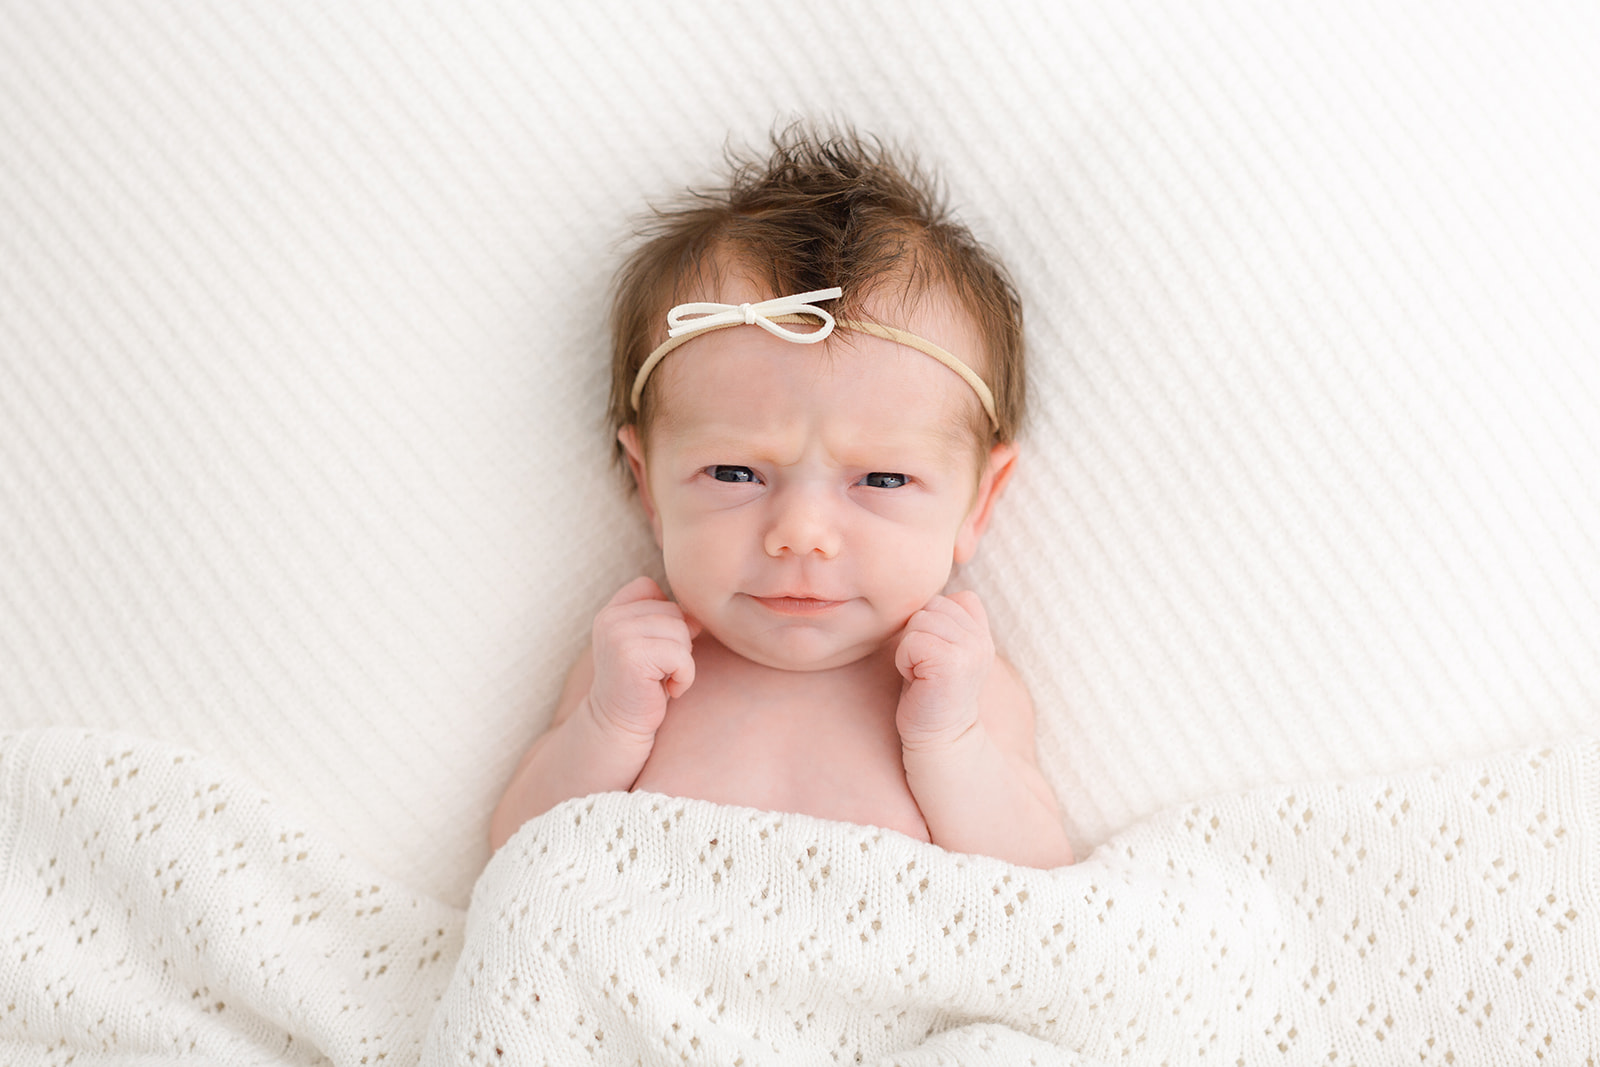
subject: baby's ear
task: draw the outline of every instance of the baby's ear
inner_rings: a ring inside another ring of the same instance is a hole
[[[636,424],[629,424],[620,428],[617,437],[623,449],[638,492],[641,503],[651,527],[657,546],[661,547],[662,535],[658,514],[650,491],[644,453]]]
[[[1014,472],[1019,452],[1018,446],[1013,442],[996,444],[990,450],[980,477],[974,500],[958,532],[953,557],[955,563],[962,564],[971,559],[991,519],[994,507]]]

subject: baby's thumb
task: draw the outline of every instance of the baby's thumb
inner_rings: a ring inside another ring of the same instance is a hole
[[[918,669],[926,658],[926,634],[910,631],[909,627],[901,634],[895,655],[895,665],[905,682],[910,683],[918,681]]]
[[[685,651],[683,655],[683,660],[670,675],[663,679],[662,684],[667,695],[671,699],[676,699],[691,687],[694,681],[696,673],[696,665],[691,652]]]

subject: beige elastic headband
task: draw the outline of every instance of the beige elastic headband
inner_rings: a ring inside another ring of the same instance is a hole
[[[941,347],[906,331],[870,322],[847,320],[836,321],[831,314],[814,303],[839,298],[843,289],[833,288],[739,305],[706,302],[679,304],[668,313],[668,338],[649,355],[637,373],[630,395],[631,408],[637,412],[646,380],[659,362],[674,349],[702,333],[738,325],[755,325],[780,338],[798,344],[814,344],[826,339],[835,327],[861,332],[910,347],[935,359],[959,375],[977,395],[993,426],[999,427],[993,396],[988,386],[970,367]],[[782,324],[814,322],[818,328],[807,333],[788,329]]]

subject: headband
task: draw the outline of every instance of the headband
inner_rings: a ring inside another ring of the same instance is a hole
[[[991,389],[969,366],[944,349],[909,332],[871,322],[835,319],[828,311],[816,306],[815,302],[836,299],[842,295],[842,288],[833,288],[738,305],[707,302],[687,303],[674,306],[668,314],[668,338],[645,359],[637,374],[630,395],[631,408],[637,412],[646,380],[659,362],[675,348],[704,333],[737,325],[756,325],[775,336],[795,344],[814,344],[826,339],[836,327],[861,332],[916,349],[956,372],[976,393],[993,426],[1000,426]],[[783,324],[814,322],[818,328],[808,333],[789,329]]]

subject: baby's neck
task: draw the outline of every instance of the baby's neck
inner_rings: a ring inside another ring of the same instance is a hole
[[[895,719],[902,684],[890,651],[879,650],[840,666],[815,670],[786,670],[760,664],[737,654],[704,632],[693,645],[696,670],[693,684],[669,704],[651,753],[633,788],[779,811],[793,811],[868,825],[884,826],[927,840],[927,831],[905,780],[900,742]]]
[[[741,656],[704,632],[695,641],[696,680],[679,704],[688,703],[703,709],[718,708],[722,714],[757,717],[771,729],[789,721],[803,731],[805,723],[817,724],[837,717],[857,723],[876,720],[891,732],[903,681],[894,665],[893,648],[880,649],[846,664],[813,670],[791,670],[768,666]]]

